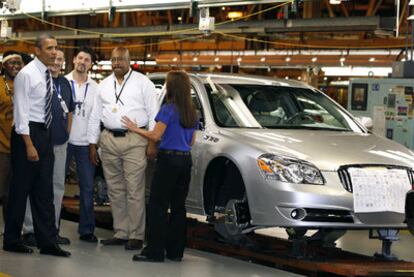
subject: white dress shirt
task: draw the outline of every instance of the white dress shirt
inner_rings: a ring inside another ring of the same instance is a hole
[[[72,72],[65,76],[68,80],[72,88],[72,93],[73,99],[75,103],[75,109],[73,113],[72,123],[71,130],[69,137],[69,143],[78,146],[85,146],[89,145],[87,134],[88,123],[96,95],[98,87],[97,83],[89,77],[86,82],[85,82],[80,85],[74,81]]]
[[[121,122],[122,116],[126,115],[140,127],[147,126],[149,130],[153,130],[155,123],[154,119],[159,108],[154,84],[144,75],[130,69],[125,75],[123,81],[120,85],[113,73],[102,81],[99,85],[92,113],[89,121],[88,134],[89,143],[94,144],[98,142],[100,134],[100,122],[102,121],[106,129],[125,129]],[[115,100],[120,93],[119,100]]]
[[[14,82],[14,95],[13,99],[14,103],[14,122],[16,133],[24,135],[30,135],[29,121],[41,123],[45,123],[45,105],[47,89],[46,84],[46,71],[48,68],[38,59],[36,58],[24,67],[16,76]]]

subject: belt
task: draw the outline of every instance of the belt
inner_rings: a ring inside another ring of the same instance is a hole
[[[32,127],[39,128],[47,130],[46,125],[43,123],[39,122],[29,121],[29,127]]]
[[[127,132],[129,131],[126,129],[110,129],[106,128],[104,129],[111,133],[115,137],[125,137]]]
[[[170,150],[159,150],[160,155],[161,154],[172,155],[178,155],[187,156],[191,155],[191,152],[190,151],[186,151]]]

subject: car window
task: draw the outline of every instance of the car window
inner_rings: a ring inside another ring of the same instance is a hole
[[[213,92],[209,85],[206,85],[206,89],[210,96],[211,104],[216,122],[219,126],[228,127],[251,127],[255,125],[250,122],[252,116],[260,127],[271,128],[319,129],[349,131],[358,128],[331,100],[321,93],[310,89],[279,86],[263,85],[237,84],[222,84],[217,85],[218,91]],[[238,115],[243,113],[244,120]]]
[[[165,83],[165,79],[163,78],[160,78],[156,79],[151,79],[152,83],[153,82],[156,87],[163,87],[164,83]]]
[[[157,99],[160,100],[161,100],[161,99],[163,92],[164,84],[165,80],[163,79],[151,79],[151,80],[154,84],[157,96]]]
[[[232,127],[237,127],[239,126],[233,117],[231,113],[226,107],[223,102],[217,94],[213,94],[212,97],[213,106],[213,110],[215,115],[216,122],[217,122],[219,126]]]

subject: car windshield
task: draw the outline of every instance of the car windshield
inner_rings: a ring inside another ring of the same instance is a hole
[[[293,87],[249,84],[216,84],[214,90],[207,83],[206,88],[209,95],[216,123],[220,126],[225,127],[263,128],[284,129],[307,129],[341,131],[354,131],[361,132],[361,130],[350,117],[346,114],[326,96],[320,92],[305,88],[297,88]]]

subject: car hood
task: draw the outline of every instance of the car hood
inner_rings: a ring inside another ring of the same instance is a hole
[[[229,139],[239,141],[249,145],[264,153],[269,153],[278,154],[305,160],[314,164],[321,170],[327,171],[336,170],[342,165],[359,164],[377,164],[396,165],[414,167],[414,153],[407,148],[391,140],[372,134],[368,134],[349,132],[328,131],[316,130],[278,130],[260,129],[256,130],[244,129],[227,129],[221,131],[222,135],[229,136]]]

